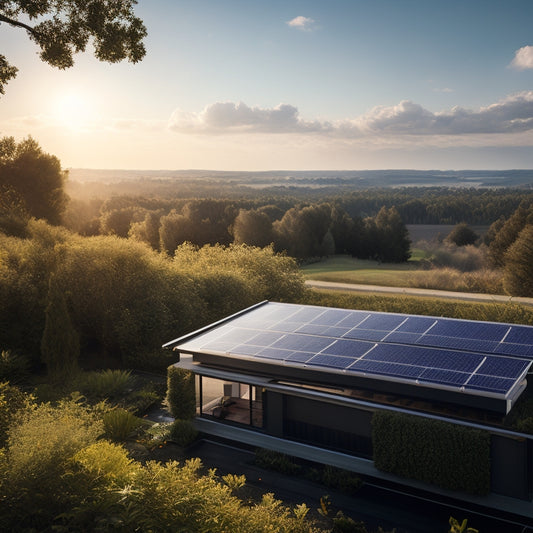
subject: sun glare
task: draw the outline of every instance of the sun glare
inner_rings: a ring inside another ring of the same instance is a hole
[[[55,99],[52,108],[52,113],[54,118],[62,125],[72,130],[82,130],[87,128],[94,119],[94,102],[91,96],[87,92],[70,90],[58,95]]]

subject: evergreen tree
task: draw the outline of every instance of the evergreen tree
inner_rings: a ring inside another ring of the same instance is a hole
[[[46,364],[49,375],[57,377],[66,377],[73,374],[77,368],[78,359],[80,351],[79,337],[72,324],[68,310],[66,300],[53,275],[51,275],[49,284],[48,299],[45,315],[45,326],[41,342],[41,350],[42,360]]]
[[[518,296],[533,297],[533,291],[533,225],[527,225],[520,233],[515,241],[509,248],[505,256],[504,279],[504,287],[507,292],[514,296]]]
[[[521,232],[527,224],[533,224],[533,205],[528,206],[523,202],[508,219],[502,224],[500,229],[495,235],[489,246],[489,256],[494,265],[500,267],[504,266],[506,253],[509,248],[516,240]],[[497,221],[500,225],[502,223]]]

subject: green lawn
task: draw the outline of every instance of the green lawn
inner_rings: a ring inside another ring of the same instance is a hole
[[[344,283],[365,284],[406,287],[409,286],[407,279],[408,273],[417,269],[417,261],[411,261],[407,263],[399,264],[389,264],[379,263],[375,261],[355,259],[347,255],[336,255],[316,263],[303,266],[302,270],[305,278],[320,281],[327,281]]]

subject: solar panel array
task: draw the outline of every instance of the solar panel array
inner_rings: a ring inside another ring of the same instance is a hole
[[[268,302],[231,319],[178,345],[178,349],[187,352],[203,352],[255,359],[265,362],[364,376],[379,377],[471,392],[505,397],[517,383],[523,379],[533,360],[533,327],[430,317],[337,309]]]

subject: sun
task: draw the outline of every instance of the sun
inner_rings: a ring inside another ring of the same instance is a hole
[[[93,98],[87,91],[79,90],[68,90],[57,95],[54,99],[52,106],[52,114],[54,119],[62,126],[77,131],[87,129],[95,119],[95,107]]]

